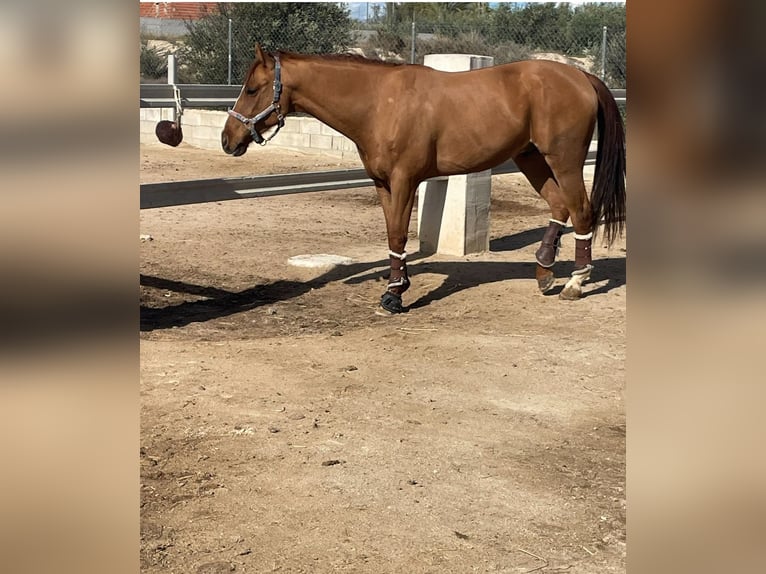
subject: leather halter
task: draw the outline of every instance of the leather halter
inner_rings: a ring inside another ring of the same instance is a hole
[[[273,85],[273,90],[274,94],[272,103],[268,107],[252,118],[248,118],[232,109],[228,109],[228,114],[242,122],[249,130],[253,139],[257,144],[264,145],[273,138],[284,125],[284,119],[279,102],[282,90],[281,73],[281,67],[279,54],[275,54],[275,75]],[[263,138],[256,128],[256,124],[271,115],[273,113],[277,114],[277,130],[267,138]]]

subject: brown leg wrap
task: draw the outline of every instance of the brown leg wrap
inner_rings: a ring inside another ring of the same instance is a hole
[[[551,220],[544,234],[540,247],[536,252],[536,258],[538,263],[543,267],[547,268],[553,266],[563,232],[564,227],[560,224]]]
[[[407,271],[406,261],[390,255],[390,271],[388,291],[395,294],[400,295],[406,291],[410,287],[410,282]]]
[[[590,265],[592,261],[591,254],[591,249],[592,239],[579,239],[575,238],[575,270],[582,269]]]

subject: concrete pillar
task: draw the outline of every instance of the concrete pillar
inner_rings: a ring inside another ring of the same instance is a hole
[[[439,178],[422,183],[418,190],[418,229],[420,252],[424,254],[435,253],[458,256],[489,250],[489,216],[491,181],[491,169],[483,172]],[[434,54],[425,56],[424,65],[443,71],[463,71],[493,66],[493,57],[486,56],[456,54]]]

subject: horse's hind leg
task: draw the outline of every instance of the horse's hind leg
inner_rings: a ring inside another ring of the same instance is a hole
[[[592,267],[591,249],[593,225],[589,200],[586,191],[582,173],[582,163],[573,162],[564,166],[554,158],[545,158],[550,164],[558,182],[562,197],[571,219],[574,232],[575,244],[575,268],[570,278],[559,295],[561,299],[574,300],[582,297],[582,284],[590,278]]]
[[[559,186],[550,167],[541,153],[536,148],[513,157],[514,161],[536,190],[549,204],[551,211],[551,218],[539,248],[536,253],[537,264],[536,269],[536,277],[540,291],[544,293],[550,290],[554,286],[555,277],[552,269],[559,249],[560,241],[563,230],[569,217],[569,211]]]

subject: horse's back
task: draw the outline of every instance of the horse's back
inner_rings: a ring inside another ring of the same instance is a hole
[[[552,149],[555,141],[563,135],[565,139],[590,140],[597,110],[597,97],[584,73],[576,68],[557,62],[542,60],[528,60],[462,73],[452,74],[443,72],[433,76],[435,84],[431,90],[437,94],[443,108],[439,120],[442,137],[440,171],[456,171],[490,167],[518,154],[532,142],[539,148]]]
[[[380,146],[400,158],[428,157],[430,165],[422,167],[429,175],[462,173],[491,168],[518,153],[532,141],[543,146],[558,133],[566,131],[583,140],[589,139],[597,106],[596,94],[584,73],[577,69],[554,61],[529,60],[464,72],[444,72],[421,66],[405,66],[379,69],[378,87],[371,105],[377,110],[374,128],[371,133],[376,149]]]

